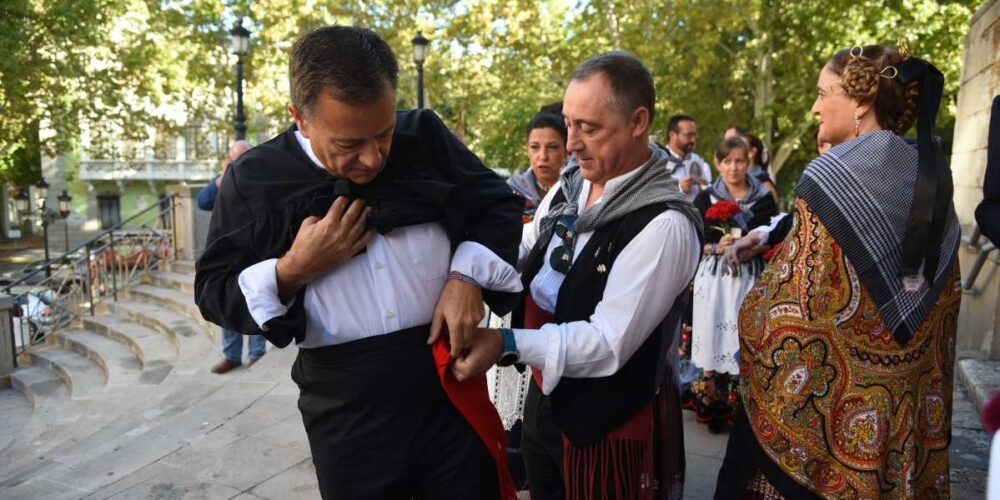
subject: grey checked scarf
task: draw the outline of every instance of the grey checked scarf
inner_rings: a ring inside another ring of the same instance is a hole
[[[903,245],[917,181],[918,150],[890,131],[874,131],[836,146],[812,162],[804,172],[795,190],[797,196],[806,201],[840,247],[877,305],[883,320],[892,331],[898,343],[904,346],[921,324],[948,282],[949,274],[957,258],[960,230],[953,206],[949,209],[940,248],[940,259],[936,269],[931,270],[932,281],[921,279],[908,283],[901,276]]]
[[[574,231],[578,233],[593,231],[632,212],[649,205],[664,203],[685,215],[698,229],[699,234],[704,230],[700,214],[679,190],[678,183],[671,175],[666,167],[669,155],[666,151],[651,145],[651,155],[648,161],[638,168],[636,173],[626,180],[613,186],[604,192],[601,200],[585,210],[576,222]],[[579,208],[577,203],[582,189],[583,179],[578,163],[574,157],[561,174],[560,185],[565,201],[552,206],[540,222],[539,241],[549,241],[557,221],[564,215],[576,215]]]

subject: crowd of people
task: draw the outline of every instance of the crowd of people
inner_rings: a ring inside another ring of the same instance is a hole
[[[819,119],[818,154],[802,174],[787,212],[781,212],[763,141],[742,126],[730,126],[714,147],[713,168],[694,151],[700,136],[695,117],[678,113],[667,120],[667,144],[656,144],[649,136],[657,111],[653,76],[640,60],[624,51],[598,54],[581,63],[571,75],[561,102],[544,107],[525,127],[528,168],[504,181],[485,166],[430,110],[395,111],[398,63],[380,36],[365,28],[333,26],[307,33],[293,46],[289,62],[291,129],[243,154],[209,188],[215,198],[208,246],[197,265],[196,301],[205,317],[233,334],[258,335],[280,348],[296,341],[300,351],[292,370],[322,496],[329,499],[512,499],[525,487],[533,499],[681,499],[685,474],[682,407],[715,432],[731,432],[715,498],[948,498],[948,453],[958,293],[958,224],[951,202],[951,175],[931,134],[944,80],[932,63],[876,44],[837,52],[819,72],[813,113]],[[482,376],[490,369],[516,370],[529,380],[517,434],[505,434]],[[494,313],[511,315],[511,328],[481,328],[485,302]],[[230,343],[223,361],[227,370],[239,365],[241,352]],[[901,138],[917,124],[915,144]]]

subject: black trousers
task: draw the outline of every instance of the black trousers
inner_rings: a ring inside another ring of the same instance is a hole
[[[562,433],[555,425],[552,418],[550,399],[543,394],[533,379],[529,384],[529,389],[526,396],[523,421],[521,449],[527,475],[529,489],[532,500],[561,500],[566,498],[563,471]]]
[[[499,489],[494,461],[480,438],[446,396],[437,375],[430,347],[426,343],[429,327],[424,326],[324,348],[301,349],[292,370],[292,377],[300,389],[299,406],[308,437],[322,497],[326,500],[499,499]]]

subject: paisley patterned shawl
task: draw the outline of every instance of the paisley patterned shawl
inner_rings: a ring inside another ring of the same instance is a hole
[[[742,400],[754,439],[749,439],[769,461],[756,460],[765,474],[778,474],[824,498],[949,498],[949,446],[955,338],[958,310],[961,298],[956,256],[941,263],[946,269],[946,283],[905,346],[898,345],[875,300],[844,249],[805,200],[796,201],[794,227],[743,302],[739,320]]]
[[[939,261],[928,260],[923,263],[927,268],[915,279],[902,277],[904,242],[916,190],[919,164],[917,150],[891,131],[874,131],[836,146],[808,166],[795,189],[796,195],[805,200],[846,254],[877,305],[884,320],[901,346],[905,345],[936,302],[947,281],[951,263],[957,254],[960,230],[954,208],[949,206],[940,240]],[[952,181],[947,171],[948,185]]]

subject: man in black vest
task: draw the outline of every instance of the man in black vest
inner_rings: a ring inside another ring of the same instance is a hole
[[[573,156],[558,185],[541,201],[534,221],[523,231],[519,262],[527,295],[522,329],[480,330],[468,354],[455,362],[454,371],[460,380],[475,377],[493,364],[523,363],[532,366],[534,378],[526,400],[522,448],[533,500],[568,498],[647,498],[680,496],[683,473],[679,403],[668,353],[672,352],[688,290],[699,260],[700,218],[666,168],[669,154],[647,141],[654,110],[655,94],[651,75],[638,58],[618,51],[593,57],[576,69],[565,93],[563,112],[569,131],[568,148]]]
[[[481,379],[462,385],[446,374],[450,355],[459,354],[483,316],[483,299],[497,310],[511,309],[521,285],[513,268],[520,231],[521,204],[500,179],[471,154],[431,111],[396,112],[397,63],[389,46],[370,29],[335,26],[315,30],[295,42],[290,59],[291,114],[296,126],[247,153],[226,173],[211,223],[208,246],[197,264],[195,299],[206,319],[244,334],[261,334],[280,348],[295,340],[300,348],[291,376],[300,388],[299,402],[323,498],[349,499],[444,498],[467,499],[512,498],[514,494],[504,458],[503,430]],[[443,343],[445,325],[452,352]]]

